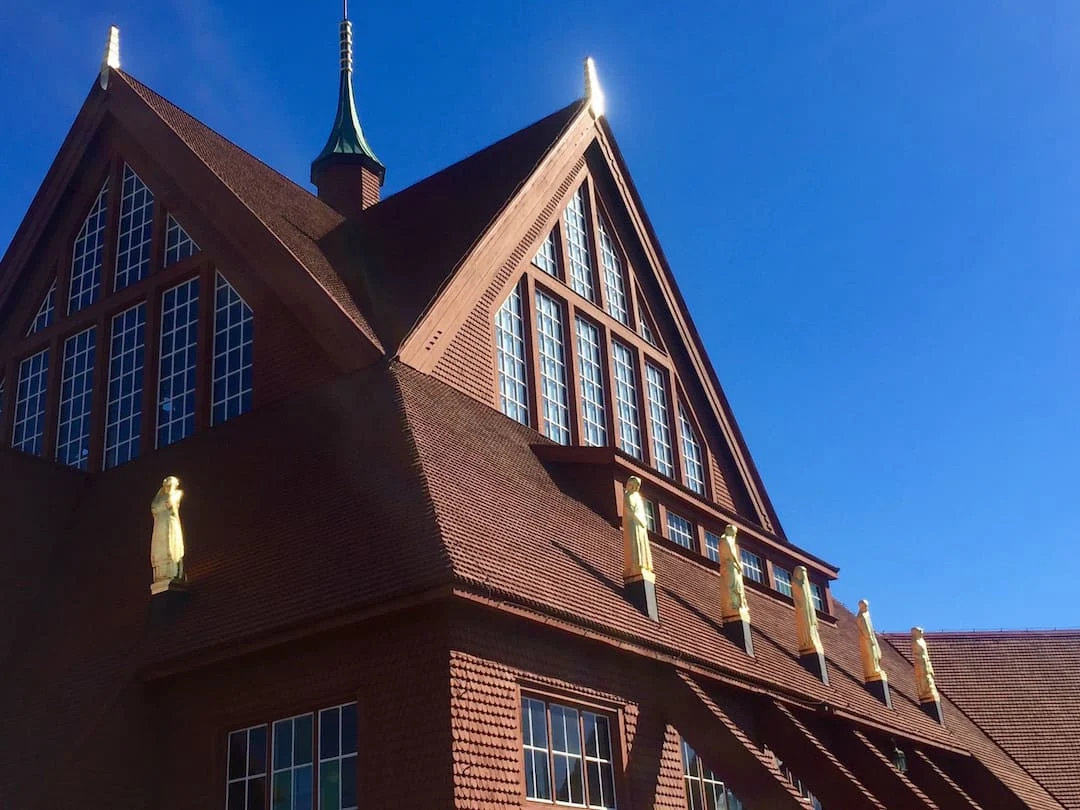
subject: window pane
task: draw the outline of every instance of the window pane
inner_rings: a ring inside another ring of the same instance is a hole
[[[603,217],[598,217],[598,233],[603,272],[607,311],[620,322],[624,324],[629,324],[628,312],[626,299],[622,261],[613,240],[610,236]]]
[[[552,799],[552,788],[549,770],[549,761],[547,753],[532,752],[533,771],[535,778],[535,793],[529,795],[533,798],[548,800]]]
[[[543,415],[543,431],[549,438],[562,444],[569,444],[570,438],[565,362],[564,357],[562,308],[559,302],[537,290],[536,297],[536,329],[540,368]]]
[[[229,748],[228,779],[236,779],[246,776],[247,745],[247,731],[237,731],[229,734]]]
[[[764,573],[765,569],[760,557],[744,549],[740,549],[740,555],[742,562],[745,576],[759,583],[764,583],[765,579]]]
[[[313,732],[313,717],[311,713],[294,719],[294,743],[293,764],[302,765],[312,761]]]
[[[650,363],[646,363],[646,376],[649,406],[649,420],[652,437],[653,460],[655,468],[662,474],[670,477],[674,477],[670,428],[666,389],[666,379],[663,371]]]
[[[163,264],[167,267],[192,255],[199,251],[199,247],[170,213],[167,218],[165,256]]]
[[[312,785],[313,775],[312,765],[308,765],[299,768],[294,772],[293,797],[293,810],[311,810],[313,801],[313,789]]]
[[[320,711],[320,745],[319,749],[320,759],[325,759],[338,756],[340,751],[339,744],[339,709],[335,708]]]
[[[697,545],[696,538],[693,524],[688,520],[668,510],[668,535],[670,539],[680,545],[692,550],[697,550]]]
[[[287,770],[275,774],[272,781],[271,810],[292,810],[292,772]]]
[[[341,804],[342,810],[349,810],[356,807],[358,803],[357,794],[357,756],[350,756],[342,759],[340,776],[341,780]]]
[[[775,587],[777,591],[782,593],[788,596],[792,596],[791,577],[791,572],[778,566],[774,566]]]
[[[187,437],[194,431],[196,346],[198,314],[198,279],[194,278],[165,292],[162,299],[162,317],[158,396],[157,445],[163,447]]]
[[[282,720],[274,723],[273,732],[273,760],[275,769],[289,768],[292,764],[293,720]]]
[[[341,751],[342,755],[357,752],[357,704],[354,703],[341,707]]]
[[[251,308],[219,272],[216,277],[215,304],[215,324],[211,415],[213,424],[219,424],[250,410],[252,406],[252,373],[251,356],[253,316]]]
[[[49,364],[48,350],[44,350],[20,362],[17,384],[13,427],[12,448],[36,455],[42,455],[47,401],[48,368]]]
[[[111,325],[108,396],[106,410],[104,468],[111,468],[137,457],[139,453],[141,436],[141,412],[144,372],[146,304],[140,304],[112,317]]]
[[[511,418],[523,424],[529,424],[528,395],[528,386],[525,359],[524,330],[520,287],[516,286],[498,311],[495,321],[500,404],[502,412]]]
[[[340,769],[340,761],[334,760],[321,763],[319,778],[319,804],[320,810],[341,810]]]
[[[133,170],[126,163],[123,170],[121,210],[117,240],[116,268],[114,289],[119,290],[145,278],[149,274],[154,196]]]
[[[606,402],[603,379],[601,338],[599,328],[580,317],[576,317],[576,328],[583,427],[583,444],[600,447],[607,443],[606,422]]]
[[[694,429],[684,408],[680,403],[679,410],[679,422],[681,442],[683,454],[683,467],[685,483],[691,489],[700,494],[705,494],[704,467],[702,453]]]
[[[91,328],[67,338],[64,344],[56,455],[58,462],[84,470],[88,467],[94,368],[96,349],[96,328]]]
[[[266,780],[264,775],[247,781],[247,804],[248,810],[258,810],[265,807],[266,803]]]
[[[633,355],[630,349],[620,343],[612,341],[613,368],[615,380],[616,409],[619,432],[618,443],[621,450],[636,458],[641,458],[642,450],[637,400],[636,377]]]
[[[55,311],[56,287],[56,281],[54,280],[39,308],[27,332],[27,336],[34,334],[47,328],[52,324]]]
[[[706,555],[711,561],[719,562],[719,550],[720,538],[712,532],[705,531],[705,541]]]
[[[591,301],[595,300],[595,294],[592,273],[585,197],[587,192],[584,183],[572,197],[565,211],[564,218],[566,229],[571,287],[578,293]]]
[[[824,595],[821,586],[817,583],[811,582],[810,587],[811,597],[814,608],[819,611],[824,611]]]
[[[228,784],[227,797],[227,810],[245,810],[246,785],[246,781],[239,781]]]
[[[260,726],[250,730],[248,745],[248,775],[263,774],[266,768],[266,726]]]
[[[558,277],[558,265],[555,238],[555,230],[549,232],[533,260],[533,263],[547,274],[553,277]]]
[[[104,237],[107,216],[108,180],[106,180],[95,201],[74,242],[70,280],[68,308],[69,315],[91,305],[96,299],[100,288],[103,259]]]

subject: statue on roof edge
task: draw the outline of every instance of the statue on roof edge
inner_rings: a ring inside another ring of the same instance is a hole
[[[154,520],[151,544],[150,559],[153,570],[153,583],[166,583],[183,579],[184,538],[179,513],[179,508],[183,495],[178,478],[169,475],[163,482],[152,502],[150,510]]]
[[[630,476],[625,486],[623,504],[624,572],[624,578],[630,579],[653,575],[653,563],[648,532],[648,518],[643,497],[640,492],[642,480],[637,476]]]
[[[800,655],[804,655],[816,653],[823,654],[823,646],[820,638],[817,614],[813,604],[808,573],[805,566],[799,565],[794,568],[792,579],[792,596],[795,606],[795,616]]]
[[[918,698],[921,703],[939,702],[940,698],[936,685],[934,669],[929,654],[927,644],[925,640],[923,628],[915,626],[911,630],[913,660]]]
[[[864,682],[868,682],[888,680],[886,674],[881,667],[881,650],[874,629],[869,611],[869,602],[864,599],[859,601],[856,621],[859,635],[860,651]]]
[[[736,540],[738,528],[728,523],[721,537],[719,547],[719,558],[721,582],[721,614],[724,621],[733,620],[749,621],[749,608],[747,602],[744,581],[744,573],[740,554]]]

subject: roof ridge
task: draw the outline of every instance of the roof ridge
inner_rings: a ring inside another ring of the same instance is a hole
[[[924,631],[926,636],[940,638],[948,636],[959,638],[999,637],[1013,636],[1031,638],[1053,636],[1080,636],[1080,627],[1075,628],[1037,628],[948,630]],[[886,637],[899,639],[910,637],[910,633],[902,631],[887,631],[879,634]]]

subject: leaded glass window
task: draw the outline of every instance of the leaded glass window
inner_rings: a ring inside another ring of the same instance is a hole
[[[586,197],[587,192],[584,183],[571,198],[564,215],[567,241],[570,285],[573,290],[591,301],[595,301],[595,290],[593,280]]]
[[[549,275],[557,278],[559,274],[558,269],[558,263],[556,243],[555,237],[556,233],[553,229],[548,234],[534,258],[533,263],[543,271]]]
[[[314,748],[313,713],[277,721],[273,725],[273,742],[270,810],[312,810],[314,777],[313,767]]]
[[[15,400],[12,445],[14,449],[36,455],[42,455],[47,401],[46,401],[48,378],[49,357],[47,348],[21,361],[19,368]]]
[[[599,328],[578,315],[576,319],[576,329],[583,430],[583,443],[592,446],[602,446],[607,444],[605,397],[602,363],[602,346]]]
[[[650,363],[646,363],[646,374],[649,409],[649,421],[652,437],[653,462],[656,469],[662,474],[673,478],[675,471],[672,458],[671,433],[666,388],[666,379],[663,371]]]
[[[792,596],[791,571],[778,566],[774,566],[775,589],[779,592],[788,596]]]
[[[226,810],[265,810],[267,793],[267,725],[260,725],[246,729],[230,732],[228,742],[227,787],[227,803]]]
[[[743,810],[743,805],[712,769],[708,768],[694,750],[686,741],[682,740],[682,753],[685,791],[688,810]]]
[[[679,404],[679,425],[682,448],[684,480],[687,486],[699,494],[705,495],[705,487],[704,468],[701,447],[697,439],[694,428],[683,405]]]
[[[638,413],[637,385],[634,359],[632,350],[617,341],[612,341],[612,349],[619,448],[633,457],[640,459],[642,454],[640,425]]]
[[[558,301],[537,290],[536,297],[536,329],[540,371],[543,422],[541,427],[545,435],[562,444],[570,444],[569,409],[564,352],[562,307]]]
[[[320,810],[357,810],[358,803],[357,780],[357,755],[358,745],[357,722],[357,703],[351,703],[319,711],[319,762],[318,789]]]
[[[54,280],[40,306],[27,332],[27,336],[37,333],[51,326],[54,316],[55,311],[56,281]]]
[[[164,266],[168,267],[197,253],[200,249],[171,213],[167,215]]]
[[[609,718],[604,715],[523,696],[521,708],[526,794],[527,799],[570,805],[609,809],[616,807],[614,780],[614,758]]]
[[[117,245],[115,289],[120,290],[145,278],[149,274],[154,202],[152,193],[133,170],[125,163],[123,172],[121,206]]]
[[[692,550],[697,550],[697,545],[694,526],[689,520],[669,510],[667,511],[668,534],[669,539],[678,544]]]
[[[603,270],[604,288],[607,312],[623,324],[629,324],[629,318],[625,288],[623,265],[616,246],[609,234],[603,218],[598,219],[598,232],[600,252]]]
[[[58,421],[56,456],[61,463],[85,470],[88,464],[93,393],[94,366],[96,343],[96,329],[92,327],[68,338],[64,345]]]
[[[765,583],[765,568],[761,558],[757,555],[744,549],[739,549],[743,567],[744,576],[759,583]]]
[[[157,416],[157,447],[163,447],[187,437],[194,431],[195,408],[197,327],[199,306],[198,279],[194,279],[167,290],[162,297],[162,305]]]
[[[529,424],[528,385],[525,358],[524,328],[520,286],[515,286],[497,313],[495,318],[500,406],[504,414],[523,424]]]
[[[252,406],[253,388],[253,316],[251,308],[219,272],[216,277],[214,349],[211,417],[213,424],[218,424],[250,410]]]
[[[105,181],[97,197],[74,242],[73,249],[68,305],[69,314],[76,312],[88,306],[96,301],[101,282],[101,271],[103,262],[104,236],[107,218],[108,180]]]
[[[142,421],[141,414],[144,375],[146,304],[141,303],[114,316],[111,322],[111,334],[107,405],[106,409],[104,463],[106,470],[136,458],[140,451]]]

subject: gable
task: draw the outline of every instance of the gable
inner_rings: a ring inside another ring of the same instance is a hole
[[[529,425],[560,444],[613,445],[687,489],[777,535],[781,531],[692,324],[603,123],[582,111],[470,253],[402,348],[401,359]]]

